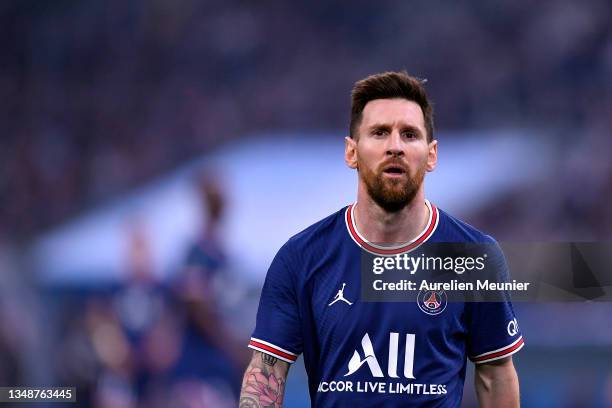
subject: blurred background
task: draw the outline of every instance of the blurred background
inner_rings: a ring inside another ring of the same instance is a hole
[[[294,233],[355,200],[356,175],[343,165],[343,136],[347,134],[352,83],[374,72],[404,69],[426,80],[435,108],[440,167],[427,178],[427,196],[435,204],[503,241],[609,241],[612,236],[612,44],[612,5],[609,1],[373,2],[300,2],[88,0],[13,0],[0,3],[0,296],[0,385],[62,385],[79,387],[77,407],[235,407],[242,371],[251,352],[246,349],[266,268],[278,248]],[[516,304],[527,345],[516,357],[524,407],[612,407],[612,308],[610,303]],[[285,400],[288,407],[309,407],[304,369],[299,361],[291,370]],[[475,406],[472,381],[468,374],[464,407]]]

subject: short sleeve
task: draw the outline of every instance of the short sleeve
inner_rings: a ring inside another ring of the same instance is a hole
[[[279,251],[272,262],[267,273],[261,295],[256,320],[256,326],[250,341],[248,347],[271,355],[281,360],[291,363],[295,362],[303,347],[301,331],[301,324],[295,284],[295,277],[290,267],[292,259],[286,243]]]
[[[524,345],[523,336],[519,328],[518,322],[508,292],[497,301],[493,302],[475,302],[469,304],[468,340],[467,345],[468,357],[476,364],[486,363],[507,357],[519,351]],[[498,282],[509,282],[509,274],[507,265],[501,249],[497,243],[493,242],[491,246],[493,252],[490,261],[498,276]]]

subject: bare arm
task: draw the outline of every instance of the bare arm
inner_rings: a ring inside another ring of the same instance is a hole
[[[519,389],[518,377],[512,361],[511,357],[487,363],[481,364],[475,366],[475,386],[480,407],[485,408],[493,407],[500,408],[516,408],[520,406]]]
[[[275,408],[281,408],[283,404],[283,400],[285,384],[289,368],[289,364],[267,354],[254,350],[252,358],[245,372],[242,384],[240,399],[239,408],[262,408],[266,407]]]

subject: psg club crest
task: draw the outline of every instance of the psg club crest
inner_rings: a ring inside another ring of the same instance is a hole
[[[437,315],[443,312],[447,305],[447,296],[444,290],[437,291],[431,290],[421,290],[418,295],[417,299],[417,303],[421,311],[429,315]]]

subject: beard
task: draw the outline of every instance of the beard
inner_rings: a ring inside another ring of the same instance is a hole
[[[384,210],[390,213],[398,212],[408,205],[412,201],[416,195],[423,182],[426,169],[425,166],[419,167],[413,175],[406,169],[405,177],[397,179],[384,178],[383,167],[382,165],[376,172],[365,167],[360,169],[360,176],[364,182],[369,196]]]

